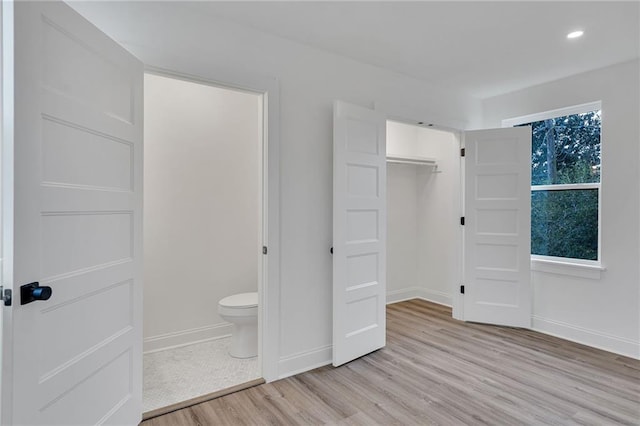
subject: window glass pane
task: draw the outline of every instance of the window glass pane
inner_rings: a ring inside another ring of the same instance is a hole
[[[532,185],[541,185],[600,182],[600,155],[601,111],[592,111],[586,113],[576,114],[544,120],[526,124],[532,126]]]
[[[532,191],[531,206],[531,254],[590,260],[597,260],[598,250],[598,189],[573,190]]]

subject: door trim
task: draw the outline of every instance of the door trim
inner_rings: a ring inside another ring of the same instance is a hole
[[[244,75],[218,70],[207,72],[207,76],[191,74],[146,64],[143,72],[176,79],[234,90],[239,90],[262,95],[263,132],[262,143],[262,221],[261,228],[263,245],[268,247],[268,255],[260,255],[261,277],[258,284],[259,300],[258,328],[259,342],[258,347],[262,376],[267,383],[278,379],[280,313],[280,230],[279,193],[280,189],[279,144],[279,83],[278,79],[251,75]]]
[[[465,278],[464,273],[464,264],[465,260],[464,255],[464,230],[462,224],[459,228],[457,241],[458,245],[457,268],[458,272],[459,282],[454,284],[452,291],[452,318],[463,321],[464,319],[464,300],[459,288],[464,282]],[[465,157],[459,155],[459,173],[457,205],[461,217],[465,216],[465,198],[466,194],[465,179]],[[464,131],[458,129],[455,133],[460,151],[465,148],[463,135]]]
[[[2,2],[0,8],[1,64],[2,77],[0,88],[2,106],[0,148],[0,201],[0,207],[1,235],[2,239],[0,253],[1,264],[0,277],[2,286],[15,292],[13,285],[13,201],[14,194],[13,181],[14,170],[13,166],[14,132],[13,120],[14,114],[14,31],[14,2]],[[0,359],[0,424],[8,424],[13,415],[12,408],[13,366],[12,353],[13,341],[13,308],[2,308],[0,319],[1,342]]]

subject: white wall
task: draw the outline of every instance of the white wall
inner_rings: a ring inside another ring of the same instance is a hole
[[[417,257],[418,250],[417,197],[417,168],[413,165],[387,163],[387,302],[393,302],[418,296],[417,287],[419,283]]]
[[[452,306],[452,293],[460,284],[460,275],[461,241],[459,220],[461,212],[460,202],[461,202],[459,142],[453,133],[422,128],[418,134],[418,140],[424,156],[438,159],[437,174],[427,168],[418,168],[417,206],[418,210],[418,273],[421,280],[419,284],[424,290],[426,299],[443,304]]]
[[[277,78],[280,88],[280,264],[281,276],[280,289],[278,377],[330,362],[332,337],[332,263],[329,250],[332,244],[332,105],[335,98],[365,106],[382,108],[392,116],[425,121],[456,128],[469,128],[479,125],[480,102],[455,92],[386,70],[358,62],[208,16],[176,8],[171,2],[103,3],[79,2],[72,5],[147,64],[213,79],[218,75],[255,75]],[[170,15],[157,18],[155,12],[170,10]]]
[[[387,257],[387,302],[393,302],[415,297],[419,297],[450,306],[452,302],[452,292],[460,281],[460,237],[459,233],[460,199],[460,170],[459,143],[453,133],[391,121],[387,125],[387,154],[436,158],[439,167],[392,164],[387,165],[388,232]]]
[[[418,282],[419,284],[417,257],[418,248],[417,219],[417,167],[412,165],[387,163],[387,303],[394,302],[419,296]],[[392,121],[387,121],[386,143],[387,154],[403,156],[417,156],[417,138],[419,127]]]
[[[485,100],[483,104],[484,127],[500,127],[502,119],[520,116],[598,100],[602,100],[602,195],[601,218],[602,239],[601,244],[602,262],[606,268],[599,279],[588,279],[567,275],[534,271],[533,276],[534,293],[533,324],[535,329],[633,357],[640,358],[640,277],[638,266],[640,255],[640,176],[638,167],[640,156],[640,130],[638,124],[640,113],[640,69],[638,60],[613,66]]]
[[[230,334],[230,326],[217,315],[217,302],[230,294],[257,290],[259,252],[261,125],[260,96],[147,74],[145,78],[144,233],[144,326],[145,351]]]

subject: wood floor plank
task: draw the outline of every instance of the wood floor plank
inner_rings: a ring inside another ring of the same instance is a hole
[[[387,306],[387,347],[337,368],[328,366],[275,382],[258,386],[145,421],[143,426],[250,425],[478,425],[640,425],[640,361],[528,330],[461,322],[451,318],[451,308],[416,299]]]

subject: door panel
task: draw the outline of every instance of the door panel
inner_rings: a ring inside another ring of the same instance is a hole
[[[135,424],[141,420],[142,376],[141,270],[142,156],[142,64],[65,4],[58,2],[17,2],[14,7],[15,101],[15,137],[13,141],[4,141],[3,152],[14,149],[14,182],[3,182],[3,191],[13,192],[13,223],[6,223],[13,231],[12,255],[6,257],[5,272],[13,273],[14,303],[12,308],[13,376],[10,424]],[[54,290],[49,300],[20,305],[19,286],[35,281]]]
[[[333,238],[334,242],[333,267],[333,365],[337,366],[385,346],[386,254],[386,120],[383,115],[375,111],[337,101],[334,107],[334,208],[333,217],[334,225]]]
[[[465,286],[464,303],[464,320],[521,327],[529,327],[531,319],[530,246],[530,176],[531,132],[529,127],[511,128],[465,132],[465,171],[464,282]]]

